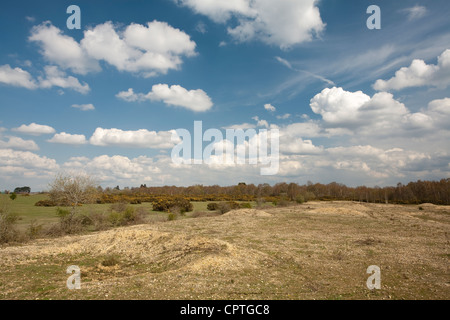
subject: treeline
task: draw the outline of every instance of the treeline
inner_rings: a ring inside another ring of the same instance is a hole
[[[333,182],[329,184],[313,183],[309,181],[306,185],[300,185],[296,183],[279,183],[272,186],[268,184],[259,184],[259,185],[240,183],[238,185],[222,187],[217,185],[210,186],[196,185],[188,187],[165,186],[161,187],[149,187],[142,185],[137,188],[127,188],[121,191],[119,187],[113,188],[99,189],[98,203],[112,203],[124,200],[131,203],[152,202],[166,198],[182,197],[191,201],[255,201],[259,199],[263,199],[270,202],[282,199],[290,201],[295,201],[301,198],[305,200],[343,200],[376,203],[410,204],[431,203],[441,205],[450,205],[450,178],[438,181],[419,181],[406,184],[399,183],[395,186],[385,187],[368,187],[364,186],[354,187],[348,187],[343,184]]]

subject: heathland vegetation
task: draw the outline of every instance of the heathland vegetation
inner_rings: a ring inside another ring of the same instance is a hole
[[[177,219],[203,216],[220,215],[232,210],[239,209],[282,207],[312,201],[354,201],[362,203],[398,204],[417,205],[423,203],[430,203],[438,205],[450,205],[450,179],[443,179],[439,181],[423,181],[411,182],[405,185],[400,183],[393,187],[349,187],[338,183],[322,184],[309,182],[303,186],[295,183],[261,184],[257,185],[242,183],[232,186],[210,186],[196,185],[188,187],[165,186],[161,187],[148,187],[144,185],[133,188],[101,188],[91,177],[81,175],[75,176],[59,175],[50,183],[48,192],[30,195],[26,191],[13,198],[5,195],[0,196],[0,243],[10,243],[21,242],[41,237],[50,237],[109,229],[115,227],[146,223],[150,221],[171,221]]]
[[[48,193],[18,193],[13,200],[8,193],[0,195],[0,269],[3,279],[0,283],[0,298],[15,299],[244,299],[448,299],[448,241],[450,214],[448,205],[450,180],[423,181],[383,188],[349,187],[337,183],[304,185],[280,183],[272,186],[240,183],[234,186],[149,187],[145,185],[135,188],[101,188],[88,176],[58,176],[49,186]],[[371,290],[365,287],[369,265],[378,265],[383,272],[381,290]],[[73,264],[82,269],[82,290],[68,290],[66,268]]]
[[[308,182],[305,186],[294,183],[278,183],[272,186],[268,184],[259,184],[259,185],[240,183],[238,185],[222,187],[217,185],[211,186],[196,185],[187,187],[166,186],[160,187],[148,187],[144,185],[134,188],[126,188],[121,191],[119,187],[102,189],[98,186],[95,202],[101,204],[106,203],[127,202],[134,204],[145,202],[153,203],[181,198],[191,201],[260,201],[268,202],[293,201],[301,202],[311,200],[319,200],[323,201],[336,200],[354,201],[372,203],[411,204],[430,203],[438,205],[450,205],[450,178],[437,181],[419,181],[406,184],[399,183],[395,186],[385,187],[368,187],[364,186],[350,187],[334,182],[326,184]]]

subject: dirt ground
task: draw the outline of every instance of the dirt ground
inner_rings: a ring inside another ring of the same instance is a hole
[[[221,216],[208,216],[127,227],[89,234],[53,239],[42,239],[20,246],[0,248],[0,299],[295,299],[450,299],[450,280],[449,265],[450,207],[430,205],[408,206],[343,202],[310,202],[305,204],[285,208],[245,209],[234,211]],[[76,264],[81,270],[81,290],[69,290],[66,285],[68,276],[66,268]],[[369,290],[366,285],[369,275],[366,271],[371,264],[381,268],[381,289]]]

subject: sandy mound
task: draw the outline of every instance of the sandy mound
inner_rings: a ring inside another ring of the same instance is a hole
[[[239,268],[250,265],[259,260],[258,254],[249,250],[238,248],[228,242],[197,236],[191,236],[184,234],[162,232],[149,229],[145,226],[134,226],[136,227],[121,228],[97,233],[90,235],[67,237],[51,240],[40,240],[34,244],[21,247],[8,247],[0,250],[0,265],[9,265],[26,264],[45,259],[51,259],[63,255],[68,256],[68,260],[83,255],[88,255],[94,257],[102,257],[110,255],[116,255],[126,261],[149,264],[153,272],[161,272],[185,268],[203,269],[201,268],[228,269]]]
[[[239,209],[237,210],[233,210],[226,213],[222,216],[239,216],[258,217],[270,217],[273,215],[271,214],[261,210],[251,209]]]
[[[357,210],[349,208],[341,207],[322,207],[324,208],[319,208],[309,211],[310,213],[321,214],[327,214],[346,215],[356,215],[358,216],[365,215],[365,210]]]

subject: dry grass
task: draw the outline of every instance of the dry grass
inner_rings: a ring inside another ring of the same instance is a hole
[[[155,221],[151,224],[120,228],[84,235],[69,236],[50,240],[43,239],[18,247],[11,246],[0,248],[0,298],[5,299],[285,299],[450,299],[448,263],[449,259],[450,209],[433,205],[409,206],[339,202],[313,202],[286,208],[264,208],[265,212],[245,209],[219,216],[199,216],[195,219],[181,219],[173,221]],[[66,287],[66,267],[77,264],[82,270],[82,289],[70,291]],[[365,285],[368,275],[365,271],[370,264],[381,267],[382,290],[369,291]]]

